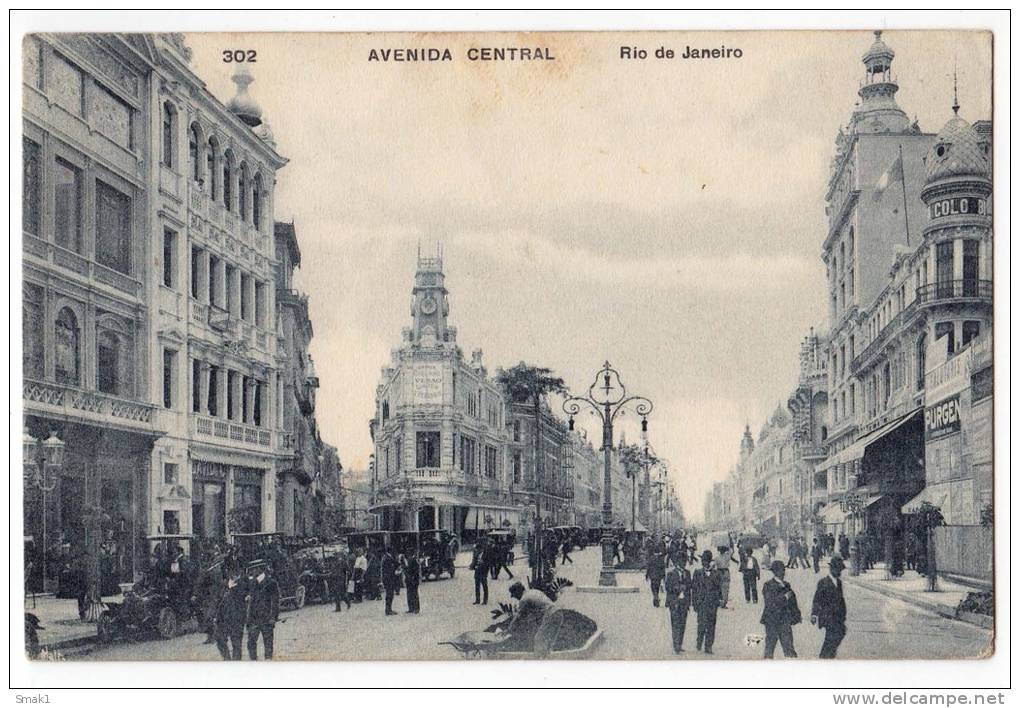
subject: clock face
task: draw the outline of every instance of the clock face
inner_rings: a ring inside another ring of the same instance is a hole
[[[430,315],[436,311],[437,305],[435,299],[429,296],[422,300],[421,305],[421,310],[423,314]]]

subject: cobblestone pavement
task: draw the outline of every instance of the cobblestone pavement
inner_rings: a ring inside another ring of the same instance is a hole
[[[404,595],[398,596],[393,607],[402,611],[398,616],[384,617],[382,602],[366,602],[337,614],[330,605],[316,605],[283,614],[276,631],[276,658],[298,660],[373,659],[377,660],[458,659],[459,655],[450,647],[436,644],[466,631],[483,629],[490,621],[489,612],[497,601],[508,601],[506,574],[490,584],[490,605],[473,606],[473,584],[470,571],[459,569],[455,578],[421,585],[421,615],[407,615]],[[592,659],[756,659],[762,657],[762,645],[753,640],[764,633],[759,620],[762,606],[745,604],[738,576],[731,584],[729,607],[719,611],[714,658],[694,650],[696,615],[691,612],[684,644],[688,651],[676,658],[670,648],[668,610],[652,606],[650,593],[640,573],[620,573],[620,584],[641,585],[640,592],[619,594],[582,593],[571,587],[558,602],[591,616],[604,631],[604,640]],[[897,600],[845,584],[848,612],[848,634],[840,649],[840,658],[974,658],[991,651],[992,632],[938,616]],[[167,641],[156,640],[100,646],[68,658],[76,660],[219,660],[215,646],[203,644],[204,635],[190,634]],[[787,576],[796,591],[805,621],[794,629],[795,646],[801,658],[817,658],[823,634],[808,622],[811,600],[818,577],[809,569],[790,569]],[[581,586],[597,583],[599,555],[596,547],[573,553],[574,564],[558,568],[558,574]],[[527,574],[525,563],[519,559],[513,569],[518,578]]]

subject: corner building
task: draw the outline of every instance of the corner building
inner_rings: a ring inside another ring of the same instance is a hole
[[[508,414],[502,391],[488,375],[479,348],[466,360],[457,341],[457,330],[448,324],[449,302],[441,256],[426,258],[419,256],[411,300],[412,326],[403,330],[401,346],[393,351],[391,364],[382,370],[382,379],[376,390],[376,415],[369,424],[375,447],[373,477],[374,499],[372,511],[379,515],[381,528],[391,530],[446,529],[468,541],[487,528],[520,526],[521,508],[511,503],[510,480],[508,476]]]

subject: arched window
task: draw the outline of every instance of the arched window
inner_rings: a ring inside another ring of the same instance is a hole
[[[238,174],[239,179],[238,190],[239,198],[238,213],[243,221],[248,217],[248,200],[249,196],[248,189],[248,167],[245,162],[241,162]]]
[[[230,212],[232,205],[232,184],[234,167],[233,166],[233,155],[229,150],[224,154],[223,163],[223,183],[222,187],[223,193],[223,203],[225,208]]]
[[[121,348],[121,342],[117,335],[106,331],[101,331],[98,336],[97,353],[97,385],[100,392],[115,394],[120,394],[120,383],[119,379]]]
[[[207,149],[206,160],[206,169],[210,182],[210,195],[215,197],[220,187],[221,175],[217,173],[216,166],[216,160],[218,153],[218,144],[215,136],[210,136]]]
[[[202,167],[199,162],[199,141],[197,125],[192,124],[189,129],[189,163],[192,180],[200,183],[202,180]]]
[[[924,388],[925,379],[926,357],[926,334],[921,334],[917,341],[915,357],[916,365],[916,387],[919,391]]]
[[[252,182],[252,192],[251,196],[252,208],[252,224],[258,229],[262,229],[262,194],[263,188],[261,174],[257,174],[255,178]]]
[[[162,164],[167,167],[174,167],[174,131],[176,120],[176,110],[171,102],[168,101],[163,104],[162,125],[162,140],[161,144],[162,152]]]
[[[57,383],[76,386],[80,384],[80,329],[74,312],[66,307],[61,309],[55,321],[55,378]]]

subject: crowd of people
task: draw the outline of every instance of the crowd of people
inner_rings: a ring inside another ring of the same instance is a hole
[[[787,543],[787,561],[777,558],[778,549],[774,540],[728,534],[724,543],[717,542],[715,550],[705,549],[697,556],[695,539],[682,531],[664,536],[651,535],[645,543],[646,577],[650,585],[653,607],[660,607],[660,587],[665,587],[665,605],[669,609],[673,651],[678,654],[684,652],[683,644],[689,612],[693,610],[697,616],[696,649],[711,655],[713,651],[719,609],[728,609],[731,563],[742,576],[745,603],[763,605],[760,623],[765,627],[764,658],[772,659],[778,644],[786,657],[796,657],[792,628],[803,621],[796,593],[786,578],[787,569],[813,567],[818,574],[823,556],[828,556],[828,574],[818,581],[812,601],[810,622],[825,633],[819,658],[835,658],[839,645],[846,634],[846,608],[840,576],[845,567],[843,550],[850,550],[843,540],[824,536],[813,538],[810,547],[800,538],[791,538]],[[763,565],[773,576],[763,584],[759,595],[758,585]],[[760,546],[765,562],[760,564],[754,550]],[[809,553],[813,564],[807,563]]]

